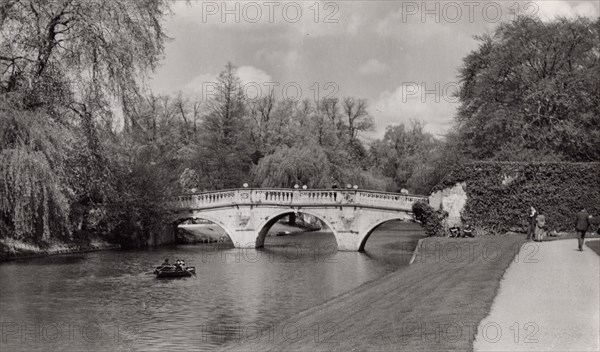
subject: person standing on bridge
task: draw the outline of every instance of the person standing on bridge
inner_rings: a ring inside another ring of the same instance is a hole
[[[579,234],[578,241],[578,247],[579,251],[583,251],[583,247],[586,233],[590,225],[591,216],[586,210],[584,206],[578,214],[577,212],[576,219],[576,229]]]

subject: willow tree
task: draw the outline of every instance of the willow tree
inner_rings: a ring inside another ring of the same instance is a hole
[[[28,101],[30,107],[43,105],[54,108],[67,108],[83,119],[96,114],[106,116],[110,114],[109,105],[117,100],[126,103],[138,94],[140,80],[147,71],[155,68],[163,54],[166,37],[161,20],[168,10],[168,2],[163,0],[120,1],[56,0],[48,1],[26,0],[13,1],[9,0],[0,4],[0,93],[20,91],[29,93]]]
[[[38,241],[49,239],[51,233],[69,237],[68,217],[70,205],[68,200],[71,190],[65,181],[64,167],[66,156],[72,153],[72,143],[73,135],[70,130],[62,128],[55,122],[44,118],[38,113],[17,109],[9,102],[3,100],[0,104],[0,174],[0,227],[5,231],[4,235],[11,233],[13,238]]]
[[[331,172],[327,156],[323,148],[317,145],[310,146],[283,147],[260,160],[254,171],[255,179],[255,184],[262,187],[271,187],[292,188],[295,184],[302,185],[306,185],[312,188],[329,188],[334,182],[331,176]]]
[[[0,210],[4,225],[18,233],[24,232],[43,233],[46,238],[50,231],[49,219],[63,229],[68,229],[70,224],[67,220],[68,204],[86,204],[104,201],[109,175],[107,157],[102,144],[101,134],[110,131],[113,122],[115,106],[122,106],[125,113],[125,130],[132,124],[128,108],[137,99],[142,88],[142,81],[148,71],[154,69],[163,55],[166,36],[161,19],[169,12],[167,0],[113,1],[64,0],[5,0],[0,3],[0,99],[13,102],[2,109],[0,116],[1,135],[14,137],[2,143],[2,190]],[[45,143],[51,136],[37,132],[51,125],[55,138],[62,138],[59,143]],[[32,229],[28,223],[37,218],[44,219],[40,228]],[[72,152],[57,159],[49,156],[65,153],[65,143]],[[40,194],[48,200],[39,204]],[[31,116],[43,122],[33,124]],[[37,134],[37,139],[23,138]],[[27,207],[17,205],[29,201]],[[76,138],[64,138],[71,134]]]

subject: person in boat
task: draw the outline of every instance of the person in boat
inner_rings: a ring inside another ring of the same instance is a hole
[[[157,270],[161,270],[172,267],[171,266],[171,265],[168,258],[166,258],[160,266],[155,269]]]
[[[178,259],[175,263],[175,267],[176,271],[184,270],[184,264],[182,260]]]

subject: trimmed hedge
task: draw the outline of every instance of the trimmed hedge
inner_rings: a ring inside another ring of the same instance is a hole
[[[574,231],[575,215],[583,205],[594,218],[597,225],[600,215],[600,163],[533,163],[511,162],[472,162],[461,165],[452,171],[435,187],[434,191],[454,186],[457,182],[465,182],[468,199],[462,214],[463,220],[476,227],[489,229],[496,233],[511,231],[526,232],[529,207],[534,206],[540,214],[545,214],[549,231]]]

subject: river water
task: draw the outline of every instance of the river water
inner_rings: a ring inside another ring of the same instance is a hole
[[[237,249],[215,244],[169,247],[150,250],[128,251],[108,251],[25,260],[0,264],[0,351],[209,351],[227,342],[257,337],[259,329],[268,330],[278,322],[368,282],[406,266],[418,239],[424,236],[420,226],[413,223],[389,222],[377,229],[368,240],[365,252],[338,252],[333,235],[327,231],[306,233],[299,235],[267,238],[264,249]],[[150,271],[165,258],[184,259],[187,265],[196,267],[197,277],[167,280],[155,278]]]

